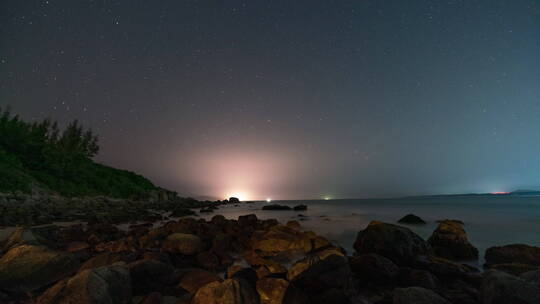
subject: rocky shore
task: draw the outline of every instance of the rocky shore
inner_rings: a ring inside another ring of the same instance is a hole
[[[138,200],[134,199],[119,199],[101,196],[94,197],[70,198],[48,193],[22,194],[23,193],[13,194],[0,193],[0,226],[30,226],[48,224],[55,222],[68,222],[79,221],[93,223],[111,223],[115,224],[142,221],[152,222],[161,220],[165,220],[169,217],[177,217],[196,214],[190,209],[213,207],[223,204],[235,204],[239,202],[236,198],[220,201],[200,201],[190,198],[180,198],[173,192],[163,190],[154,192],[147,198]]]
[[[280,223],[275,220],[261,220],[251,213],[233,220],[218,214],[207,220],[188,217],[157,224],[157,216],[148,217],[147,222],[132,225],[124,232],[113,223],[156,214],[160,211],[189,210],[187,203],[176,203],[183,207],[172,208],[173,201],[156,200],[149,211],[143,202],[121,203],[113,208],[112,215],[97,216],[87,223],[66,226],[44,225],[16,229],[0,246],[0,303],[122,303],[145,304],[172,303],[211,304],[215,303],[240,304],[302,304],[321,303],[366,304],[481,303],[486,304],[519,303],[540,303],[540,248],[526,245],[512,245],[489,248],[485,254],[487,271],[478,270],[459,261],[478,258],[478,252],[467,238],[463,223],[455,220],[443,220],[427,241],[406,227],[374,221],[357,234],[353,252],[349,253],[312,231],[304,231],[298,221]],[[68,207],[76,203],[71,201],[59,204],[64,212],[57,212],[49,205],[46,212],[53,222],[59,218],[73,219],[74,214],[102,214],[115,202],[96,198],[93,203],[87,202],[71,212]],[[209,201],[192,206],[211,210]],[[92,213],[89,206],[97,208]]]

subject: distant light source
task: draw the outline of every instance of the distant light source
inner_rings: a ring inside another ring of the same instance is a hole
[[[497,195],[505,195],[509,194],[509,192],[497,191],[498,192],[493,192],[490,194]]]
[[[330,200],[330,197],[324,197],[324,200]]]
[[[273,200],[271,198],[267,198],[266,201],[267,202],[269,203]]]

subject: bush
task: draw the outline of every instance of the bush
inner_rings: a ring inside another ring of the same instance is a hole
[[[99,152],[98,137],[90,130],[86,130],[76,121],[72,122],[62,131],[58,129],[58,124],[47,119],[36,123],[28,123],[23,121],[16,115],[12,115],[9,110],[0,111],[0,192],[17,191],[30,192],[33,180],[49,189],[66,196],[89,196],[102,195],[121,198],[144,197],[148,195],[149,191],[157,189],[151,182],[143,177],[132,172],[116,169],[93,162],[92,158]]]

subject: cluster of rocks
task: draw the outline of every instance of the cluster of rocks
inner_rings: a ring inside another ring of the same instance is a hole
[[[218,201],[199,201],[189,198],[181,198],[166,192],[157,192],[153,199],[138,200],[118,199],[100,196],[95,197],[71,198],[53,195],[0,194],[0,226],[38,225],[49,224],[55,222],[86,221],[94,223],[100,222],[117,223],[136,221],[149,221],[166,220],[165,214],[174,217],[186,216],[195,214],[190,208],[203,208],[230,203],[237,203],[237,199]]]
[[[311,231],[303,231],[299,222],[291,221],[283,225],[272,219],[260,221],[253,213],[232,221],[218,214],[210,220],[185,218],[155,228],[152,223],[133,225],[126,233],[107,223],[61,227],[51,225],[29,228],[18,228],[0,246],[0,302],[33,302],[41,304],[63,303],[206,304],[305,304],[312,303],[375,304],[482,303],[486,304],[513,303],[540,303],[540,247],[514,245],[490,248],[486,254],[486,260],[493,269],[483,272],[455,260],[472,252],[461,223],[457,221],[442,221],[427,242],[406,227],[374,221],[356,236],[353,255],[348,256],[343,249]],[[447,256],[443,249],[453,246],[461,248]]]

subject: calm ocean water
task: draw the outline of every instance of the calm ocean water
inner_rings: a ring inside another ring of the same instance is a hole
[[[241,204],[236,207],[231,205],[222,207],[215,213],[202,216],[209,219],[216,214],[223,214],[226,218],[234,219],[241,215],[253,213],[262,219],[275,218],[284,224],[289,220],[299,219],[298,214],[305,215],[307,220],[300,222],[304,230],[313,230],[345,248],[349,254],[353,254],[353,244],[358,232],[366,227],[370,221],[375,220],[396,224],[401,217],[409,213],[416,214],[429,223],[425,225],[404,225],[427,240],[437,225],[436,221],[443,219],[457,219],[463,221],[470,241],[480,250],[481,257],[476,266],[483,264],[484,251],[491,246],[519,243],[540,246],[540,197],[521,197],[499,196],[495,197],[475,196],[467,197],[437,197],[393,199],[331,200],[327,201],[277,201],[271,202],[292,206],[302,203],[308,205],[308,210],[300,212],[292,211],[266,211],[260,210],[267,202],[260,202],[249,204]]]

